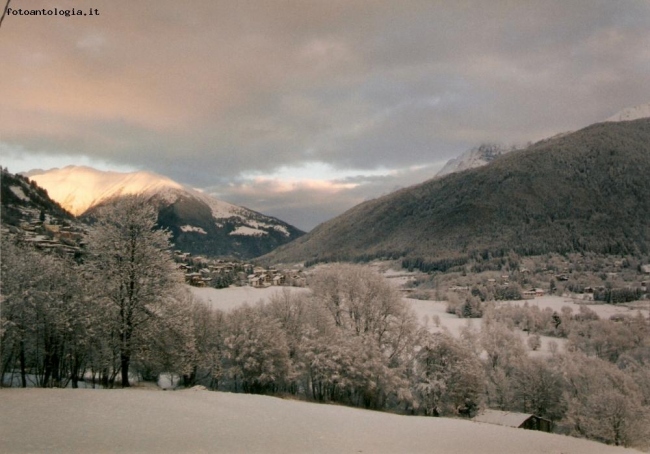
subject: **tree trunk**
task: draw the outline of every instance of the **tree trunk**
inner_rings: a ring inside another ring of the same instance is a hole
[[[22,388],[26,388],[27,387],[26,376],[26,368],[25,347],[24,340],[21,340],[20,343],[19,361],[20,361],[21,384]]]
[[[129,370],[130,358],[130,356],[123,353],[121,355],[121,375],[122,387],[125,388],[130,386],[128,374]]]

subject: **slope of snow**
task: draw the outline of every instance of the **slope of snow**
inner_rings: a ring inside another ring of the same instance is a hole
[[[223,218],[236,217],[242,218],[252,214],[251,212],[243,208],[217,199],[204,193],[188,187],[184,187],[184,190],[203,202],[209,206],[215,219]]]
[[[240,226],[236,228],[236,229],[229,233],[229,235],[233,235],[254,236],[258,236],[267,235],[268,232],[251,227],[247,226]]]
[[[54,169],[40,173],[36,171],[28,172],[27,176],[49,192],[50,197],[59,202],[62,206],[75,215],[79,215],[92,206],[116,196],[132,194],[146,194],[170,189],[181,190],[183,186],[166,177],[147,172],[122,173],[106,171],[100,171],[87,167],[71,166],[60,169]]]
[[[189,225],[185,225],[180,227],[181,231],[184,232],[193,232],[203,234],[207,234],[207,232],[203,229],[201,227],[197,227]]]
[[[308,403],[269,397],[193,390],[163,392],[143,389],[110,390],[0,389],[0,444],[3,453],[33,452],[44,453],[128,452],[183,453],[209,452],[215,453],[432,453],[456,454],[464,453],[553,453],[594,454],[638,452],[564,436],[455,419],[407,416],[361,410],[339,406]]]
[[[487,164],[502,155],[512,151],[512,149],[508,149],[495,145],[481,145],[481,146],[467,150],[458,157],[450,160],[444,166],[436,175],[438,178],[449,174],[473,168],[480,167]]]
[[[50,196],[75,215],[79,215],[91,207],[116,196],[134,194],[157,195],[169,203],[176,201],[181,195],[189,195],[205,203],[210,207],[215,218],[225,218],[247,214],[247,210],[211,197],[196,190],[180,184],[166,177],[146,171],[123,173],[107,171],[100,171],[92,168],[80,166],[68,166],[61,169],[52,169],[47,171],[35,170],[25,173],[29,178],[48,191]]]
[[[607,119],[606,121],[610,122],[629,121],[644,118],[650,117],[650,103],[636,106],[623,109]]]
[[[30,201],[30,199],[25,193],[22,187],[18,186],[10,186],[9,189],[20,199],[24,201]]]

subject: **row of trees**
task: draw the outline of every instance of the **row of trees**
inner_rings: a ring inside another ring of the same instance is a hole
[[[129,386],[130,368],[135,361],[143,374],[152,369],[171,366],[178,354],[166,344],[173,338],[181,347],[185,328],[184,321],[190,314],[182,290],[182,276],[177,273],[169,252],[169,234],[155,228],[156,216],[154,209],[141,197],[132,196],[124,198],[100,211],[89,236],[85,263],[80,265],[65,257],[41,254],[28,246],[15,244],[3,237],[2,251],[1,372],[3,379],[18,372],[21,386],[26,386],[29,378],[41,386],[64,386],[70,383],[74,388],[88,374],[106,386],[112,386],[119,373],[122,386]]]

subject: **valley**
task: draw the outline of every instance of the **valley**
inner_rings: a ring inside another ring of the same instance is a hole
[[[471,150],[438,177],[361,204],[306,234],[279,220],[216,199],[162,177],[144,172],[121,174],[76,167],[31,174],[32,180],[3,171],[3,331],[2,372],[4,387],[103,388],[79,391],[72,400],[83,413],[91,401],[132,388],[133,401],[160,400],[154,390],[171,390],[173,405],[185,405],[199,394],[206,401],[271,403],[263,419],[272,419],[288,402],[297,414],[323,408],[347,418],[349,407],[382,412],[357,414],[356,421],[390,418],[407,432],[422,424],[445,425],[452,435],[471,423],[490,438],[505,428],[469,422],[489,410],[545,420],[547,447],[567,435],[648,450],[650,407],[650,333],[648,212],[647,160],[650,119],[597,124],[516,150],[488,146]],[[35,406],[57,396],[32,389],[13,394]],[[220,409],[205,408],[204,417],[226,421]],[[420,452],[426,443],[414,435],[412,452]],[[359,445],[375,451],[376,434]],[[510,440],[537,438],[520,430]],[[241,394],[271,395],[247,402]],[[369,430],[384,431],[382,424],[368,423]],[[476,450],[477,446],[456,444],[457,449]],[[215,440],[199,438],[197,448]],[[271,443],[265,435],[252,443]],[[314,449],[339,449],[326,443]]]

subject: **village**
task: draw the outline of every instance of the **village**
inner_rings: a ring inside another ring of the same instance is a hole
[[[183,273],[187,284],[197,287],[225,288],[231,285],[238,286],[249,286],[255,288],[264,288],[272,286],[306,287],[306,276],[301,269],[279,270],[273,267],[265,268],[241,261],[209,258],[202,256],[193,256],[189,253],[174,249],[173,257],[179,268]],[[22,219],[13,225],[1,224],[2,234],[15,238],[17,242],[28,244],[44,252],[68,256],[80,261],[84,253],[85,237],[88,233],[87,228],[75,223],[49,216],[33,209],[23,208],[21,211]]]
[[[178,268],[184,272],[185,282],[193,287],[202,287],[225,288],[231,285],[238,286],[249,286],[255,288],[266,288],[272,286],[282,286],[305,287],[307,280],[303,271],[299,269],[279,270],[273,267],[266,268],[235,260],[214,259],[201,256],[193,256],[187,252],[175,250],[173,256]]]
[[[533,299],[549,295],[565,296],[584,302],[603,302],[617,304],[648,299],[648,277],[650,273],[650,266],[641,260],[630,258],[614,258],[596,254],[570,254],[563,256],[556,254],[550,254],[546,256],[533,256],[515,260],[511,263],[479,270],[477,264],[468,264],[464,268],[420,277],[412,282],[407,289],[408,293],[416,297],[449,300],[471,296],[480,297],[482,301],[489,300],[508,300]]]
[[[83,252],[84,238],[87,232],[79,225],[45,215],[34,210],[24,210],[22,214],[26,217],[15,225],[2,225],[2,235],[6,235],[10,237],[15,237],[17,241],[32,245],[37,249],[48,252],[52,252],[71,256],[77,260]]]

